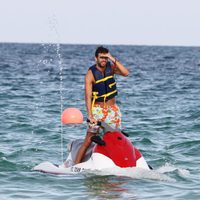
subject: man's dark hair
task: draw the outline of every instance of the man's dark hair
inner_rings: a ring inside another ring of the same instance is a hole
[[[99,53],[103,53],[104,54],[109,53],[109,50],[106,48],[102,46],[99,46],[96,50],[95,54],[95,58],[96,56],[97,58]]]

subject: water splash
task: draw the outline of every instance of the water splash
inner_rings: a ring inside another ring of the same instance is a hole
[[[64,112],[63,111],[63,77],[62,73],[63,75],[63,70],[62,59],[60,51],[60,44],[57,44],[57,49],[56,53],[57,51],[58,60],[58,64],[60,71],[59,70],[60,82],[60,113]],[[63,127],[62,122],[60,122],[61,124],[60,123],[61,135],[61,161],[64,162],[63,149]]]
[[[101,176],[110,175],[120,176],[129,177],[135,179],[146,179],[162,181],[171,182],[176,182],[176,180],[162,173],[160,173],[155,170],[147,170],[140,168],[112,168],[108,169],[105,169],[100,171],[94,170],[96,171],[87,171],[87,173],[90,172],[94,173],[97,175],[103,175]]]
[[[58,29],[58,21],[55,13],[53,12],[51,13],[53,13],[48,19],[49,29],[50,31],[49,32],[53,35],[51,35],[53,39],[54,42],[55,40],[57,44],[60,44],[60,35]],[[49,36],[50,38],[50,35]]]
[[[60,95],[60,114],[62,114],[63,110],[63,63],[60,48],[60,35],[58,29],[58,23],[57,18],[55,14],[53,14],[49,19],[49,23],[50,31],[53,33],[55,41],[56,41],[56,55],[58,62],[59,71],[60,83],[59,87]],[[60,138],[61,158],[61,162],[64,162],[63,149],[63,126],[61,122],[60,127]]]
[[[177,171],[180,176],[185,177],[190,175],[190,174],[189,170],[185,169],[179,168],[171,164],[167,163],[165,165],[160,167],[160,168],[156,170],[158,173],[163,173],[161,174],[172,172]]]

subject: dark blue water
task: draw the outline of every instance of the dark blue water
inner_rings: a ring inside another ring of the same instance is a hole
[[[114,173],[81,174],[62,176],[54,176],[31,171],[34,166],[46,160],[60,164],[67,154],[66,145],[70,140],[84,137],[86,124],[74,127],[61,126],[60,119],[61,111],[68,107],[75,107],[80,108],[86,119],[86,113],[84,99],[84,77],[89,66],[94,63],[94,52],[97,46],[89,45],[64,45],[32,44],[6,44],[0,43],[0,137],[0,196],[1,200],[18,199],[117,199],[151,199],[155,200],[166,199],[200,199],[200,193],[200,135],[200,48],[188,47],[162,47],[140,46],[108,46],[112,54],[118,58],[130,71],[130,77],[117,77],[119,93],[117,100],[123,115],[123,127],[130,135],[130,139],[139,148],[150,165],[154,166],[154,171],[147,174],[132,174],[128,170],[122,175]]]

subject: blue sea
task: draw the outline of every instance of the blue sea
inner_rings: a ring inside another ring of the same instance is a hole
[[[102,199],[161,200],[172,200],[200,199],[200,48],[194,47],[146,46],[138,46],[108,45],[109,51],[131,71],[128,77],[116,77],[119,94],[117,98],[117,102],[122,111],[122,127],[130,135],[130,139],[141,151],[147,162],[155,169],[147,173],[142,173],[125,168],[122,173],[116,171],[73,174],[62,176],[51,175],[33,171],[33,167],[44,161],[61,164],[68,154],[66,146],[71,140],[84,137],[87,127],[86,123],[75,126],[63,126],[60,121],[60,117],[63,110],[69,107],[76,107],[83,112],[85,119],[87,118],[84,99],[84,77],[89,67],[95,62],[94,55],[96,45],[31,44],[30,44],[0,43],[0,174],[0,200],[22,199],[39,200],[54,200],[69,199],[76,200],[91,199],[98,200]]]

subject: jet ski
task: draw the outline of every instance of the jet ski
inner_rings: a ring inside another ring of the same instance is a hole
[[[44,162],[34,167],[33,170],[42,172],[46,173],[57,174],[66,174],[70,172],[75,172],[77,173],[82,172],[85,170],[101,170],[111,168],[140,168],[148,170],[152,169],[147,163],[141,153],[132,143],[128,138],[128,134],[118,129],[114,129],[104,122],[103,121],[96,124],[103,129],[103,134],[101,138],[98,134],[94,136],[90,139],[93,141],[89,148],[88,148],[86,153],[80,164],[74,164],[75,159],[78,151],[80,147],[84,140],[79,139],[72,141],[68,147],[69,151],[69,155],[64,163],[60,165],[56,165],[50,162]]]

